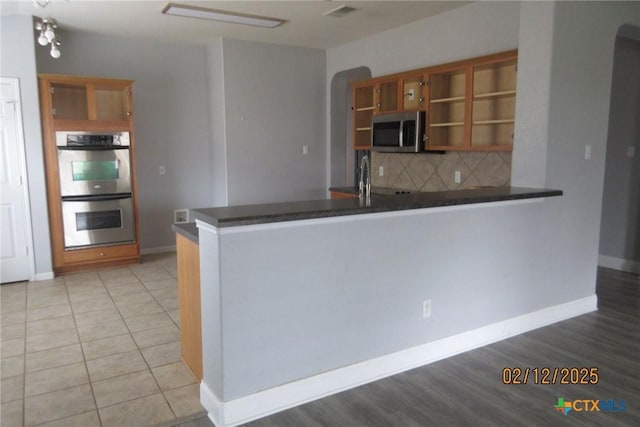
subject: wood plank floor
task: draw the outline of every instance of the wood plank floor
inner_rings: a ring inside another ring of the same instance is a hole
[[[319,400],[246,424],[245,427],[388,426],[397,427],[418,426],[640,426],[640,281],[638,276],[607,269],[599,269],[597,285],[599,311],[561,322],[453,357]],[[533,384],[531,375],[526,385],[506,385],[502,383],[502,371],[504,367],[540,368],[597,367],[600,375],[599,383],[594,385],[551,385]],[[553,408],[561,397],[567,401],[582,400],[614,400],[620,409],[620,400],[625,401],[626,411],[589,412],[573,410],[564,415]],[[203,427],[212,425],[205,416],[177,425],[185,427]]]

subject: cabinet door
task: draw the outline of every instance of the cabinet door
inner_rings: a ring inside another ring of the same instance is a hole
[[[377,111],[382,113],[398,111],[399,107],[399,81],[395,79],[394,80],[384,81],[378,83],[376,91],[377,97]]]
[[[374,98],[374,93],[375,89],[373,84],[354,87],[354,139],[353,144],[355,150],[366,150],[370,149],[371,141],[371,130],[372,116],[375,109]]]
[[[94,85],[95,101],[95,120],[120,121],[127,120],[131,114],[130,87]]]
[[[425,100],[427,96],[427,91],[426,78],[422,73],[418,75],[409,77],[402,79],[403,111],[421,110],[425,110]]]
[[[51,101],[52,108],[51,113],[54,120],[74,120],[81,121],[85,120],[110,121],[127,121],[132,114],[131,89],[129,82],[123,83],[105,80],[101,80],[97,83],[82,81],[81,77],[73,81],[69,78],[62,82],[51,81],[50,85]]]
[[[54,119],[61,120],[89,120],[88,107],[88,96],[86,84],[78,83],[79,84],[61,83],[52,82],[50,86],[51,100],[52,108],[51,113]]]
[[[465,126],[467,111],[466,95],[468,75],[466,67],[434,73],[430,77],[429,97],[428,144],[429,148],[447,149],[453,147],[461,148],[467,145]]]
[[[510,60],[479,66],[473,67],[473,99],[471,137],[471,148],[478,148],[495,149],[502,148],[507,149],[512,146],[514,129],[515,113],[516,79],[516,58]]]

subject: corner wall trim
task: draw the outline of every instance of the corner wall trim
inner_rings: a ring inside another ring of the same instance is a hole
[[[35,281],[38,281],[51,280],[55,278],[55,274],[52,272],[46,272],[44,273],[36,273],[35,276]]]
[[[296,406],[421,366],[508,338],[554,323],[597,310],[597,296],[594,295],[539,310],[418,346],[299,380],[229,401],[221,401],[211,390],[203,380],[200,386],[200,400],[213,423],[219,427],[230,427],[245,423]]]
[[[598,262],[599,266],[612,269],[636,274],[640,274],[640,262],[638,261],[631,260],[603,255],[599,255]]]

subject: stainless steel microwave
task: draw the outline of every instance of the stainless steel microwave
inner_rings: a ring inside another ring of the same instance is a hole
[[[425,120],[426,116],[424,111],[413,111],[409,112],[394,113],[374,115],[372,119],[372,137],[371,146],[372,151],[385,152],[419,152],[423,151],[425,132]]]

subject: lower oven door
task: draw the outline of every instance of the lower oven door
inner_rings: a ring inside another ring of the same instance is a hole
[[[62,204],[65,249],[131,242],[135,242],[135,235],[132,196],[128,193],[99,196],[85,196],[63,197]]]

